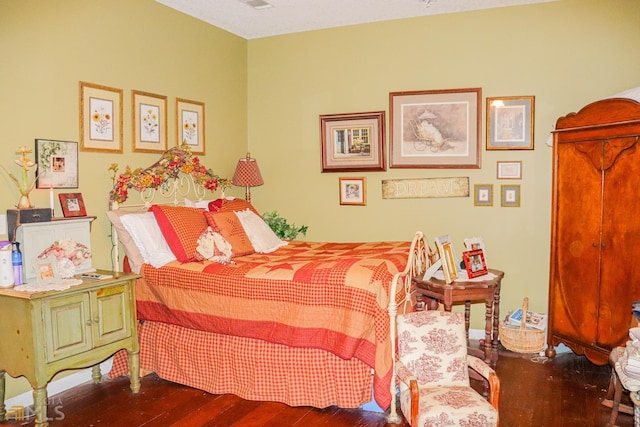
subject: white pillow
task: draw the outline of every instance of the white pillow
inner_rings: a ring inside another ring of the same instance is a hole
[[[208,207],[209,203],[213,201],[214,200],[207,200],[193,201],[185,197],[184,201],[184,205],[187,207],[197,208],[202,209],[209,210]]]
[[[147,212],[143,214],[133,215],[125,215],[120,218],[123,225],[129,233],[140,252],[145,262],[157,268],[177,259],[169,247],[152,212]]]
[[[269,253],[274,251],[283,246],[287,245],[289,243],[279,239],[270,227],[265,223],[263,219],[247,208],[246,210],[234,212],[239,219],[255,251],[259,253]]]

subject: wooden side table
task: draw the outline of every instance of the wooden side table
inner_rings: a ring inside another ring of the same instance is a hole
[[[496,276],[486,280],[478,281],[455,281],[449,284],[442,280],[433,277],[429,279],[413,278],[417,294],[431,298],[443,303],[446,311],[450,311],[453,304],[464,301],[465,307],[465,326],[468,338],[470,311],[470,303],[484,301],[486,306],[485,317],[485,330],[484,359],[488,362],[497,362],[498,355],[499,305],[500,297],[501,281],[504,276],[504,272],[490,268],[489,272]]]

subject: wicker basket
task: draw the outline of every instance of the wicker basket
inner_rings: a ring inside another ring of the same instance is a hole
[[[512,326],[501,323],[499,325],[499,337],[502,344],[505,348],[511,351],[521,353],[537,353],[543,350],[545,339],[545,330],[526,329],[525,325],[526,319],[526,312],[528,309],[528,298],[524,298],[523,303],[523,315],[520,327]]]

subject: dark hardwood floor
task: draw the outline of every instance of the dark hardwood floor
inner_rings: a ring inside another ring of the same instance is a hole
[[[131,395],[127,378],[105,379],[99,384],[88,383],[50,397],[49,414],[51,427],[123,427],[216,426],[268,427],[299,426],[305,427],[326,426],[373,426],[406,427],[408,424],[395,425],[387,424],[385,414],[351,409],[292,407],[279,403],[246,401],[232,395],[212,395],[198,390],[164,381],[152,374],[143,378],[141,392],[137,395]],[[568,353],[560,354],[553,361],[501,350],[496,369],[501,380],[500,423],[502,427],[602,427],[608,421],[610,410],[599,403],[605,397],[610,375],[609,366],[594,366],[583,357]],[[624,427],[633,425],[632,416],[620,413],[617,426]],[[32,417],[29,421],[6,421],[0,425],[18,426],[35,424]]]

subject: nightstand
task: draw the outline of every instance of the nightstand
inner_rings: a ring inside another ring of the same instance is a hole
[[[113,278],[101,280],[85,280],[80,284],[61,291],[49,291],[33,293],[21,292],[14,289],[0,289],[0,312],[2,316],[2,327],[0,333],[0,420],[4,420],[6,412],[4,402],[5,372],[14,377],[24,376],[32,385],[37,427],[47,427],[47,384],[55,374],[63,370],[93,367],[92,378],[97,383],[101,378],[99,364],[121,349],[127,349],[129,355],[130,387],[134,394],[140,390],[139,369],[139,346],[137,338],[135,295],[135,282],[139,275],[97,270],[103,274],[112,274]]]

